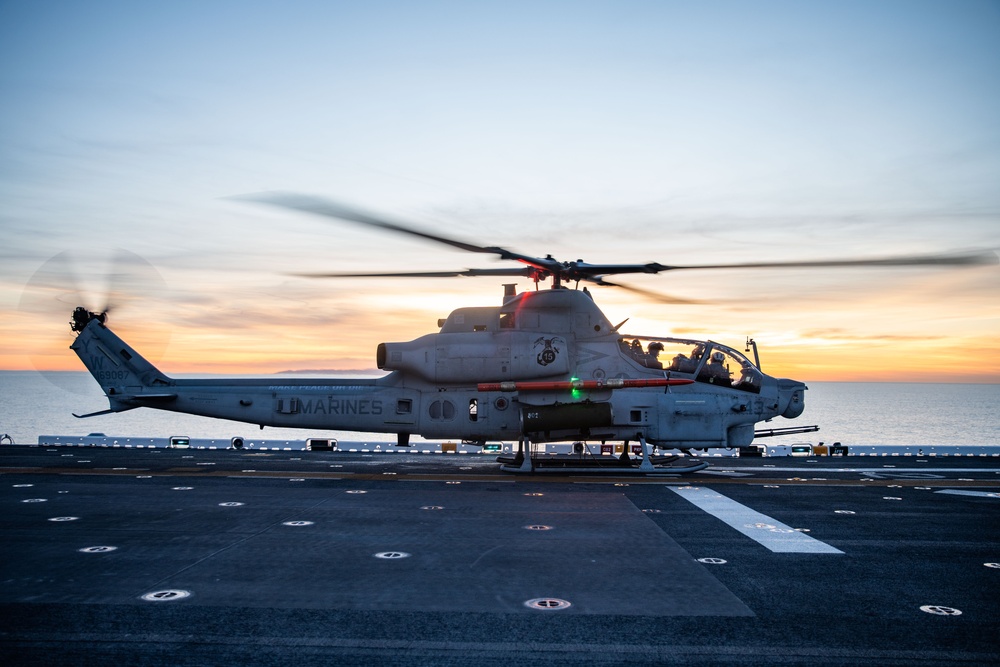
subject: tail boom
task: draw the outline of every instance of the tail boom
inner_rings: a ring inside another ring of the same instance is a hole
[[[91,313],[87,320],[77,322],[77,337],[71,347],[101,387],[110,402],[107,410],[77,416],[81,418],[120,412],[142,407],[268,426],[395,433],[412,430],[412,421],[396,423],[393,419],[395,401],[403,396],[412,404],[419,400],[419,395],[385,385],[374,379],[284,379],[277,381],[271,378],[175,379],[163,373],[108,328],[102,316]]]

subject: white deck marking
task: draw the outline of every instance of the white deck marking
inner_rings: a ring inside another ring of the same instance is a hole
[[[745,477],[752,476],[754,473],[748,473],[732,471],[706,470],[696,471],[696,474],[703,474],[733,477]],[[812,470],[808,471],[812,473]]]
[[[840,550],[809,536],[720,494],[714,490],[698,487],[668,487],[672,491],[775,553],[843,554]]]
[[[1000,498],[1000,492],[989,492],[965,490],[947,490],[939,490],[934,493],[945,494],[960,495],[981,497]]]

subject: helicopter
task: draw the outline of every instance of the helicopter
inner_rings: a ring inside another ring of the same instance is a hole
[[[518,267],[429,272],[296,274],[308,278],[379,277],[528,277],[536,288],[519,292],[507,283],[499,306],[459,307],[438,322],[439,330],[408,341],[377,344],[376,366],[387,374],[377,378],[269,379],[176,379],[163,373],[110,329],[106,313],[76,307],[69,326],[76,335],[71,347],[104,391],[110,408],[78,417],[85,418],[144,407],[276,427],[394,434],[398,448],[409,446],[411,437],[454,439],[479,446],[498,441],[517,441],[517,453],[497,458],[505,472],[584,470],[623,473],[689,472],[707,467],[704,462],[676,465],[670,450],[747,447],[758,437],[818,430],[816,426],[755,430],[756,424],[777,418],[794,419],[804,413],[806,384],[762,372],[755,342],[748,338],[745,352],[717,341],[625,333],[600,310],[588,286],[623,288],[670,303],[688,302],[608,280],[608,276],[700,269],[945,265],[949,266],[997,264],[996,254],[985,252],[876,259],[753,263],[720,265],[600,264],[526,255],[501,247],[476,245],[321,198],[289,193],[265,193],[237,199],[380,229],[518,263]],[[574,455],[564,460],[533,455],[536,444],[573,442]],[[620,457],[595,454],[590,443],[602,443],[606,455],[608,442],[622,442]]]

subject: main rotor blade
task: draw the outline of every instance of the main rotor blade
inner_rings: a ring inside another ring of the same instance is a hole
[[[294,193],[276,192],[264,192],[233,197],[233,199],[269,205],[280,208],[289,209],[347,221],[409,235],[447,245],[470,252],[501,255],[504,259],[517,259],[521,256],[498,247],[484,247],[425,231],[404,223],[392,221],[380,216],[322,198]]]
[[[309,213],[329,218],[334,218],[412,236],[439,243],[470,252],[498,255],[501,259],[518,261],[541,270],[550,271],[558,270],[561,264],[551,257],[541,258],[525,255],[500,247],[493,246],[485,247],[426,231],[414,226],[382,217],[359,209],[318,197],[286,192],[263,192],[232,197],[232,199],[264,204],[276,207]]]
[[[653,274],[665,270],[664,265],[658,263],[634,264],[592,264],[579,260],[572,262],[568,262],[564,268],[566,276],[597,276],[623,274],[634,274],[638,273]]]
[[[413,226],[318,197],[285,192],[265,192],[240,196],[233,199],[247,201],[339,219],[431,241],[469,252],[497,255],[501,259],[518,261],[533,269],[488,271],[473,269],[455,272],[413,272],[366,274],[342,274],[338,273],[306,274],[310,277],[397,277],[507,276],[552,277],[556,282],[585,280],[596,284],[620,287],[668,303],[698,303],[603,280],[603,276],[625,274],[651,274],[679,270],[804,268],[812,269],[866,267],[948,266],[953,267],[995,265],[1000,263],[995,252],[981,250],[956,253],[876,258],[732,263],[728,264],[668,265],[653,262],[642,264],[590,264],[583,261],[560,262],[550,255],[541,258],[525,255],[497,246],[482,246],[427,231]]]
[[[675,305],[699,305],[707,303],[706,301],[685,299],[624,284],[607,281],[602,277],[596,276],[589,278],[584,278],[589,282],[602,286],[607,286],[620,288],[661,303]]]
[[[309,278],[360,278],[383,277],[424,277],[428,278],[498,276],[519,276],[530,277],[535,273],[535,269],[531,268],[514,269],[501,269],[469,269],[461,271],[423,272],[395,272],[373,273],[296,273],[290,275]]]
[[[671,265],[649,264],[644,266],[657,269],[653,273],[674,270],[730,269],[781,268],[840,268],[869,266],[874,267],[937,266],[974,266],[997,265],[1000,261],[995,253],[990,251],[972,251],[963,253],[955,253],[877,258],[869,259],[818,260],[780,262],[757,262],[726,264],[686,265]]]

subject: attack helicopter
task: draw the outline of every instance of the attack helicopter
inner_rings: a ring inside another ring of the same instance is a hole
[[[276,427],[394,434],[397,447],[408,447],[411,437],[460,440],[482,446],[495,441],[517,441],[517,453],[498,458],[505,471],[579,470],[645,473],[698,470],[706,463],[671,466],[677,456],[657,455],[657,451],[746,447],[757,437],[815,430],[816,426],[755,430],[756,424],[778,418],[795,419],[805,411],[805,383],[764,374],[753,343],[754,359],[735,348],[715,341],[625,333],[600,310],[588,286],[623,288],[670,303],[687,302],[608,280],[609,276],[713,269],[997,264],[996,254],[979,252],[930,256],[807,262],[770,262],[718,265],[600,264],[526,255],[502,247],[476,245],[316,197],[267,192],[238,199],[381,229],[520,264],[516,267],[427,272],[297,274],[311,278],[488,276],[530,278],[536,289],[517,292],[513,284],[506,285],[500,305],[491,307],[460,307],[438,322],[439,330],[408,341],[377,344],[375,365],[387,374],[377,378],[273,379],[176,379],[163,373],[109,328],[106,314],[77,307],[69,324],[76,335],[71,347],[105,392],[110,408],[78,417],[108,414],[144,407]],[[565,459],[532,456],[535,444],[574,442],[574,454]],[[601,455],[590,443],[623,442],[621,457]]]

